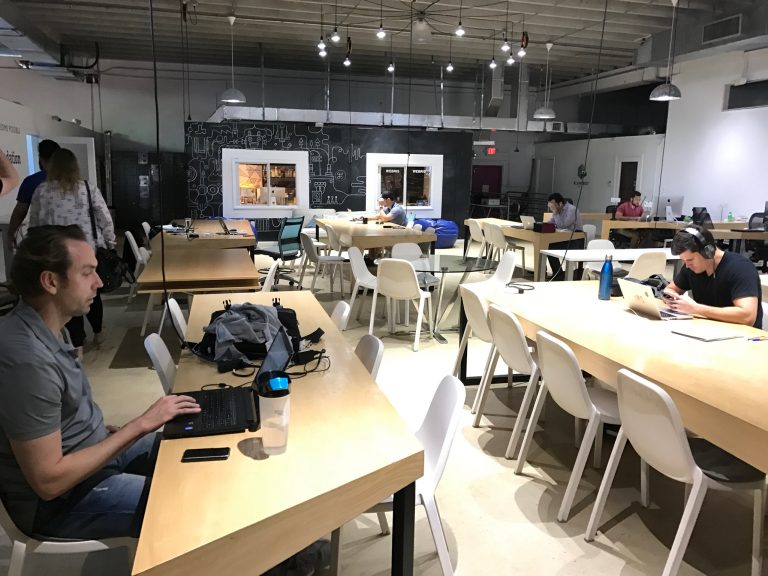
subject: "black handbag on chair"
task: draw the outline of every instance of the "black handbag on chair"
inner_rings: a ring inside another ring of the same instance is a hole
[[[100,290],[105,293],[112,292],[121,286],[124,277],[132,275],[116,251],[101,247],[96,247],[97,269],[97,273],[101,280],[103,285]],[[88,183],[85,179],[89,208],[89,213],[94,243],[96,243],[98,239],[90,188]]]

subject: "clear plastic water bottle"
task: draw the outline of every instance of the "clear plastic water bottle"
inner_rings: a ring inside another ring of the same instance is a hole
[[[606,255],[605,260],[600,273],[598,298],[601,300],[609,300],[611,296],[613,274],[612,255]]]

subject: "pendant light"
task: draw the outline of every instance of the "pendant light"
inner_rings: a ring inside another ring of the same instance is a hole
[[[336,0],[335,4],[334,19],[334,30],[330,38],[334,43],[338,43],[341,39],[337,28],[338,17],[337,4],[337,0]]]
[[[505,29],[504,31],[503,42],[500,48],[501,51],[506,53],[510,51],[510,46],[508,41],[507,34],[509,26],[508,18],[509,12],[509,4],[507,1],[506,8]]]
[[[461,14],[462,14],[463,0],[461,0],[460,3],[459,21],[458,26],[455,31],[455,35],[459,37],[463,37],[465,35],[465,31],[462,25]]]
[[[522,32],[521,39],[520,48],[517,55],[521,58],[525,57],[526,53],[526,49],[528,45],[529,40],[528,35],[524,28],[524,18],[523,16],[522,25],[523,30]]]
[[[494,70],[497,66],[497,64],[495,60],[495,56],[493,54],[493,44],[495,40],[495,30],[491,42],[491,49],[492,57],[488,67],[492,70]]]
[[[386,32],[383,27],[383,0],[380,0],[380,26],[377,32],[376,33],[377,38],[380,39],[384,39],[386,36]]]
[[[549,75],[549,58],[551,49],[554,45],[550,42],[546,43],[547,50],[547,54],[545,80],[544,105],[536,110],[533,115],[534,119],[552,120],[556,118],[555,112],[549,105],[549,96],[551,84],[551,79]]]
[[[351,51],[351,39],[349,36],[349,31],[347,28],[347,50],[345,59],[342,64],[346,67],[350,67],[351,65],[351,61],[350,57]]]
[[[507,57],[506,62],[507,65],[513,65],[515,61],[515,60],[512,53],[510,48],[510,50]],[[514,25],[510,37],[514,38]],[[506,34],[505,36],[505,41],[506,39]]]
[[[233,28],[236,18],[233,14],[227,17],[230,25],[231,47],[231,87],[224,92],[220,97],[220,101],[225,104],[246,104],[246,99],[243,93],[234,87],[234,59],[233,36]]]
[[[664,102],[681,99],[681,91],[677,86],[671,83],[671,77],[674,62],[672,56],[674,42],[676,15],[678,0],[671,0],[673,7],[672,23],[670,31],[670,36],[668,57],[666,82],[655,87],[649,98],[652,101],[657,101]]]
[[[452,37],[449,36],[449,61],[445,69],[449,73],[453,71],[454,67],[452,63]]]

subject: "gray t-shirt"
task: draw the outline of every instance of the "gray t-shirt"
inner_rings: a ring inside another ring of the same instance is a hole
[[[38,498],[27,482],[13,455],[9,440],[33,440],[61,430],[62,450],[65,455],[98,443],[108,436],[100,408],[93,402],[90,386],[64,329],[62,341],[52,333],[35,309],[21,301],[0,323],[2,342],[0,349],[0,493],[10,515],[21,530],[31,534]]]
[[[386,212],[393,217],[390,222],[400,226],[405,226],[407,223],[407,217],[406,213],[404,209],[401,205],[397,203],[393,203],[392,207]]]

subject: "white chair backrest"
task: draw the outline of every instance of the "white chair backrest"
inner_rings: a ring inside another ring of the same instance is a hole
[[[133,235],[129,230],[124,233],[125,238],[128,242],[130,247],[137,262],[141,259],[141,255],[139,249],[139,247]]]
[[[614,244],[610,240],[604,239],[594,239],[589,241],[587,245],[587,249],[610,249],[610,250],[614,249]]]
[[[143,247],[139,247],[139,249],[140,259],[137,259],[137,263],[142,263],[140,264],[145,265],[147,264],[149,260],[151,255],[147,249]]]
[[[176,372],[176,367],[165,343],[157,333],[151,333],[145,338],[144,343],[145,348],[159,377],[164,393],[169,394],[172,387]]]
[[[582,225],[582,229],[586,237],[587,243],[588,243],[595,238],[597,229],[595,225],[589,224]]]
[[[480,222],[476,219],[470,219],[467,221],[471,239],[473,241],[483,243],[485,239],[482,228]]]
[[[643,280],[654,274],[664,274],[666,267],[666,254],[659,252],[648,252],[640,255],[635,261],[631,267],[627,276],[633,278]]]
[[[502,359],[508,367],[523,374],[531,374],[535,369],[535,362],[530,352],[529,346],[522,327],[515,315],[491,303],[488,310],[488,322],[494,343]]]
[[[348,249],[348,254],[353,276],[358,282],[365,283],[375,282],[376,278],[368,269],[365,263],[363,255],[359,248],[353,246]]]
[[[384,350],[384,344],[379,338],[373,335],[365,334],[359,341],[355,349],[355,353],[369,372],[374,380],[376,379],[383,356]]]
[[[503,250],[506,250],[507,246],[507,241],[500,226],[495,224],[486,223],[484,226],[486,240],[495,248]]]
[[[508,251],[503,254],[502,258],[497,267],[496,270],[490,280],[495,283],[499,284],[499,287],[503,287],[510,282],[514,271],[516,259],[516,253],[513,251]]]
[[[306,256],[309,261],[314,263],[318,263],[318,255],[317,250],[310,236],[302,232],[300,236],[302,246]]]
[[[418,223],[415,223],[413,226],[413,230],[420,231],[422,230],[422,225]]]
[[[337,231],[330,225],[326,225],[325,229],[328,237],[328,242],[332,250],[337,252],[342,250],[341,240]]]
[[[147,242],[147,246],[149,246],[150,239],[151,227],[149,223],[145,221],[144,220],[141,224],[141,225],[145,234]]]
[[[657,385],[625,369],[621,369],[618,373],[617,383],[619,411],[623,428],[630,442],[641,458],[654,468],[669,477],[689,484],[693,483],[695,466],[681,417],[671,397]]]
[[[351,309],[349,304],[342,300],[337,303],[331,314],[331,318],[336,326],[340,330],[344,330],[347,324]]]
[[[408,300],[420,298],[421,292],[415,270],[413,264],[409,261],[390,258],[385,258],[379,262],[377,278],[378,292],[382,295],[391,297],[400,300]]]
[[[405,242],[393,245],[391,251],[391,257],[394,258],[407,260],[411,261],[419,259],[423,253],[419,245],[415,243]]]
[[[462,302],[467,319],[468,324],[472,331],[472,334],[484,341],[489,343],[493,341],[492,335],[488,323],[488,302],[485,296],[488,289],[481,286],[476,286],[472,284],[463,284],[459,286]]]
[[[24,533],[20,531],[8,513],[2,500],[0,500],[0,526],[11,541],[27,542],[29,539]]]
[[[436,234],[436,231],[434,227],[427,227],[424,231],[425,233],[429,233]]]
[[[187,330],[187,323],[178,302],[173,298],[169,298],[167,302],[170,313],[171,320],[176,331],[180,338],[185,339]]]
[[[593,405],[587,391],[580,367],[571,349],[563,342],[543,331],[538,331],[537,336],[537,351],[542,378],[555,402],[568,413],[578,418],[589,419],[593,411]]]
[[[424,476],[416,482],[423,483],[433,492],[441,479],[459,423],[466,393],[463,383],[453,376],[449,375],[444,377],[436,389],[422,424],[414,434],[424,447]]]
[[[268,292],[273,289],[279,265],[279,260],[275,260],[270,267],[262,286],[262,292]]]

